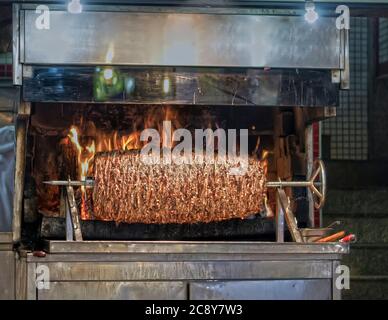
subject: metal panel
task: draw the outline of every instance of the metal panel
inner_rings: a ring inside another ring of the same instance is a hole
[[[17,105],[20,98],[20,93],[19,88],[13,87],[0,87],[0,112],[15,112],[17,109]]]
[[[36,268],[37,264],[35,263],[27,263],[27,272],[26,291],[26,299],[31,300],[35,300],[37,296],[36,276]]]
[[[254,281],[234,281],[224,282],[214,281],[195,283],[190,283],[190,298],[193,300],[276,300],[324,300],[331,299],[331,279],[315,280],[276,280]]]
[[[143,280],[147,281],[154,280],[182,280],[186,279],[195,280],[238,279],[264,279],[329,278],[332,276],[332,266],[331,261],[326,260],[300,261],[295,261],[187,261],[125,262],[76,262],[38,263],[38,265],[45,265],[50,269],[50,281],[123,281],[134,280],[139,281]]]
[[[15,276],[15,259],[14,252],[10,251],[0,251],[0,300],[6,299],[6,300],[15,298],[15,290],[14,286]]]
[[[18,4],[13,4],[12,10],[13,18],[12,16],[13,30],[13,84],[16,85],[21,85],[22,81],[22,69],[19,58],[20,58],[20,5]]]
[[[0,179],[0,232],[8,232],[12,231],[13,215],[13,207],[14,181],[15,159],[15,127],[12,125],[8,125],[0,128],[0,166],[1,170]],[[5,115],[0,113],[0,117]]]
[[[108,262],[117,262],[140,261],[144,262],[161,261],[244,261],[274,261],[317,260],[341,260],[341,254],[333,254],[329,253],[325,254],[303,254],[293,253],[289,254],[253,253],[235,253],[231,254],[211,253],[199,253],[195,254],[175,253],[148,254],[140,253],[108,253],[104,255],[100,253],[80,254],[68,253],[70,254],[63,253],[59,254],[48,254],[44,257],[35,257],[32,255],[28,255],[28,262],[50,263],[51,262],[90,262],[90,263],[103,261]]]
[[[224,5],[233,6],[250,7],[255,6],[267,8],[268,3],[281,3],[283,8],[293,8],[299,4],[304,4],[306,0],[288,0],[287,2],[284,0],[270,0],[272,1],[264,0],[184,0],[185,6],[226,6]],[[134,5],[175,5],[182,6],[182,0],[115,0],[115,3],[123,5],[127,4]],[[346,4],[350,4],[367,5],[369,9],[371,6],[380,4],[379,9],[381,9],[381,4],[382,4],[388,4],[388,0],[342,0],[341,3]],[[314,0],[315,3],[332,3],[337,4],[337,0]],[[106,4],[108,0],[92,0],[87,3],[100,4]],[[42,3],[46,4],[48,0],[35,0],[34,3]],[[50,1],[50,2],[63,4],[63,0]],[[288,4],[288,7],[284,4]]]
[[[18,252],[20,253],[16,253],[15,268],[15,299],[18,300],[23,300],[27,298],[27,264],[25,254],[25,252]],[[34,265],[32,262],[30,265]],[[32,280],[34,280],[34,277],[32,277]]]
[[[23,100],[34,102],[80,102],[142,104],[163,104],[216,105],[234,105],[245,106],[249,105],[270,106],[296,106],[321,107],[334,106],[338,105],[339,84],[332,83],[331,70],[325,70],[233,69],[229,68],[151,67],[99,67],[23,66]],[[105,79],[103,75],[106,70],[112,72],[117,80],[116,85]],[[166,91],[165,80],[168,86]]]
[[[308,24],[301,16],[269,16],[213,14],[145,13],[121,12],[84,12],[80,16],[61,11],[50,11],[50,30],[40,30],[35,27],[35,22],[38,15],[33,10],[26,10],[25,15],[25,49],[25,64],[90,64],[94,65],[109,64],[132,65],[250,67],[340,69],[340,42],[339,31],[335,28],[335,18],[320,18],[315,24]]]
[[[21,227],[22,213],[24,185],[25,169],[26,160],[27,136],[27,128],[29,119],[25,117],[20,117],[17,122],[16,127],[16,145],[15,150],[16,156],[14,160],[14,176],[13,209],[12,229],[13,233],[13,241],[16,242],[20,241],[21,233]]]
[[[42,300],[101,300],[105,299],[124,300],[183,300],[187,298],[187,285],[183,282],[102,282],[94,282],[79,281],[75,282],[50,282],[50,289],[37,290],[37,299]]]
[[[10,232],[0,232],[0,244],[7,244],[12,243],[12,233]]]
[[[68,241],[48,241],[45,248],[51,253],[74,253],[78,254],[83,253],[146,253],[150,254],[175,253],[197,253],[195,254],[206,253],[239,254],[246,253],[277,254],[345,254],[349,252],[349,245],[338,243],[311,243],[307,244],[287,243],[280,244],[268,242],[248,242],[218,241],[209,242],[197,241],[84,241],[80,242]]]

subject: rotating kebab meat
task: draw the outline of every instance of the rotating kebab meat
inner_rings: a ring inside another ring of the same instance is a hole
[[[273,188],[294,187],[308,187],[316,198],[315,208],[320,208],[323,204],[325,196],[325,180],[324,167],[321,161],[315,162],[316,169],[308,181],[266,181],[265,162],[251,157],[245,174],[240,175],[230,174],[234,162],[220,161],[216,158],[212,163],[205,162],[177,165],[173,163],[167,164],[162,163],[146,164],[142,162],[138,151],[116,151],[96,154],[94,168],[94,179],[87,179],[83,181],[47,181],[48,184],[55,185],[93,187],[93,216],[100,220],[133,223],[189,223],[219,221],[235,218],[245,218],[253,214],[263,211],[265,204],[267,187]],[[321,175],[321,183],[314,181]]]

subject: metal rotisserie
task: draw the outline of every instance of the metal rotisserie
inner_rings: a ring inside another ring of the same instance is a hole
[[[314,24],[303,20],[304,10],[265,6],[223,2],[213,6],[167,4],[157,7],[156,0],[138,6],[123,2],[119,6],[108,4],[83,4],[82,14],[69,14],[63,4],[46,4],[50,11],[49,28],[42,31],[36,23],[42,18],[35,3],[14,3],[12,11],[13,83],[18,90],[15,101],[6,112],[15,112],[14,191],[9,197],[12,232],[0,238],[0,292],[18,299],[271,299],[336,299],[340,297],[336,272],[342,255],[349,251],[346,243],[306,243],[324,235],[329,228],[315,229],[320,222],[319,211],[325,201],[326,180],[323,162],[314,160],[318,153],[318,121],[335,116],[340,90],[349,87],[348,30],[336,28],[337,17],[326,11]],[[221,155],[224,135],[229,152],[251,158],[245,175],[231,174],[242,168],[234,162],[179,165],[173,161],[149,166],[140,161],[138,151],[150,142],[174,151],[191,139],[192,147],[183,150],[188,155],[212,144],[209,153]],[[158,131],[160,139],[143,139],[148,130]],[[230,141],[236,145],[236,150],[229,150]]]
[[[189,164],[162,163],[150,164],[143,163],[140,153],[136,151],[126,151],[124,152],[111,152],[97,154],[95,158],[95,185],[93,193],[93,206],[94,216],[100,220],[107,220],[130,223],[191,223],[220,221],[235,218],[243,218],[262,211],[266,195],[265,178],[265,162],[250,157],[246,174],[240,175],[233,174],[234,164],[217,157],[211,162],[201,162]]]
[[[41,52],[47,42],[56,41],[53,29],[43,38],[28,28],[35,13],[27,8],[23,13],[23,38],[22,57],[20,80],[23,85],[23,99],[32,105],[31,126],[28,130],[28,166],[32,179],[26,183],[26,200],[37,198],[37,210],[45,218],[67,218],[63,193],[68,183],[55,186],[43,185],[44,181],[84,181],[95,178],[94,190],[77,185],[72,194],[83,225],[109,225],[108,221],[116,222],[115,233],[125,222],[136,228],[135,224],[156,225],[154,230],[173,224],[203,224],[204,230],[209,222],[251,223],[255,219],[244,219],[254,214],[258,224],[265,218],[273,218],[273,212],[282,210],[276,200],[276,188],[285,188],[284,211],[297,211],[298,227],[309,226],[312,221],[314,205],[313,196],[321,195],[311,182],[293,183],[311,177],[313,163],[311,123],[335,115],[339,89],[347,87],[346,35],[335,28],[335,19],[326,16],[311,26],[297,16],[240,15],[235,12],[165,12],[87,12],[88,27],[95,31],[102,16],[109,22],[111,32],[93,32],[88,35],[92,41],[54,55]],[[248,130],[248,154],[257,156],[268,152],[268,163],[257,161],[249,166],[247,176],[226,175],[227,167],[207,166],[169,166],[142,167],[137,155],[128,151],[143,148],[138,135],[144,130],[151,128],[160,132],[163,121],[171,121],[172,129],[201,130]],[[68,16],[59,11],[55,16],[59,23],[66,17],[66,36],[73,42],[74,26],[81,31],[86,20],[79,16]],[[174,46],[178,42],[186,44],[185,39],[189,36],[198,40],[188,55],[181,55],[182,61],[175,56],[182,48]],[[206,30],[225,30],[225,26],[238,26],[233,33],[221,31],[210,35]],[[147,58],[144,54],[143,34],[153,35],[147,43]],[[249,239],[251,233],[238,230],[237,234],[243,239]],[[190,26],[195,21],[197,26],[182,33],[180,26]],[[132,163],[133,173],[124,173],[126,163]],[[166,239],[153,230],[150,234],[156,239]],[[131,40],[131,52],[125,48],[129,36]],[[259,26],[260,31],[245,37]],[[160,21],[167,27],[161,29],[157,25]],[[124,238],[131,239],[134,233],[130,232]],[[35,210],[31,204],[26,215]],[[323,55],[322,43],[328,44]],[[304,187],[310,188],[313,195],[307,193]],[[307,41],[310,50],[303,50]],[[225,53],[220,61],[219,50]],[[153,21],[145,26],[141,21]],[[163,47],[157,43],[164,38]],[[37,40],[39,45],[29,46]],[[76,33],[81,40],[83,34]],[[51,233],[42,236],[52,237]]]

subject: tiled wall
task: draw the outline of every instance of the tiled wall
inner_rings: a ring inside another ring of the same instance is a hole
[[[379,21],[379,63],[384,63],[388,62],[388,18],[380,18]]]
[[[350,61],[350,90],[343,90],[340,94],[340,105],[337,109],[337,117],[324,121],[322,127],[322,134],[330,136],[330,159],[347,160],[367,160],[368,156],[368,132],[367,128],[368,124],[368,62],[367,58],[368,54],[368,23],[367,18],[356,17],[358,18],[351,18],[350,29],[349,49]]]

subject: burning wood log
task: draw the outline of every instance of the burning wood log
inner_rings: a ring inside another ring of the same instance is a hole
[[[265,169],[265,162],[249,158],[249,165],[244,175],[233,175],[229,172],[235,165],[229,162],[214,161],[213,163],[172,164],[144,164],[138,151],[117,151],[96,154],[94,170],[95,184],[93,194],[94,217],[99,220],[133,223],[155,223],[159,224],[176,223],[190,223],[220,221],[235,218],[245,218],[251,215],[262,211],[266,192]]]

